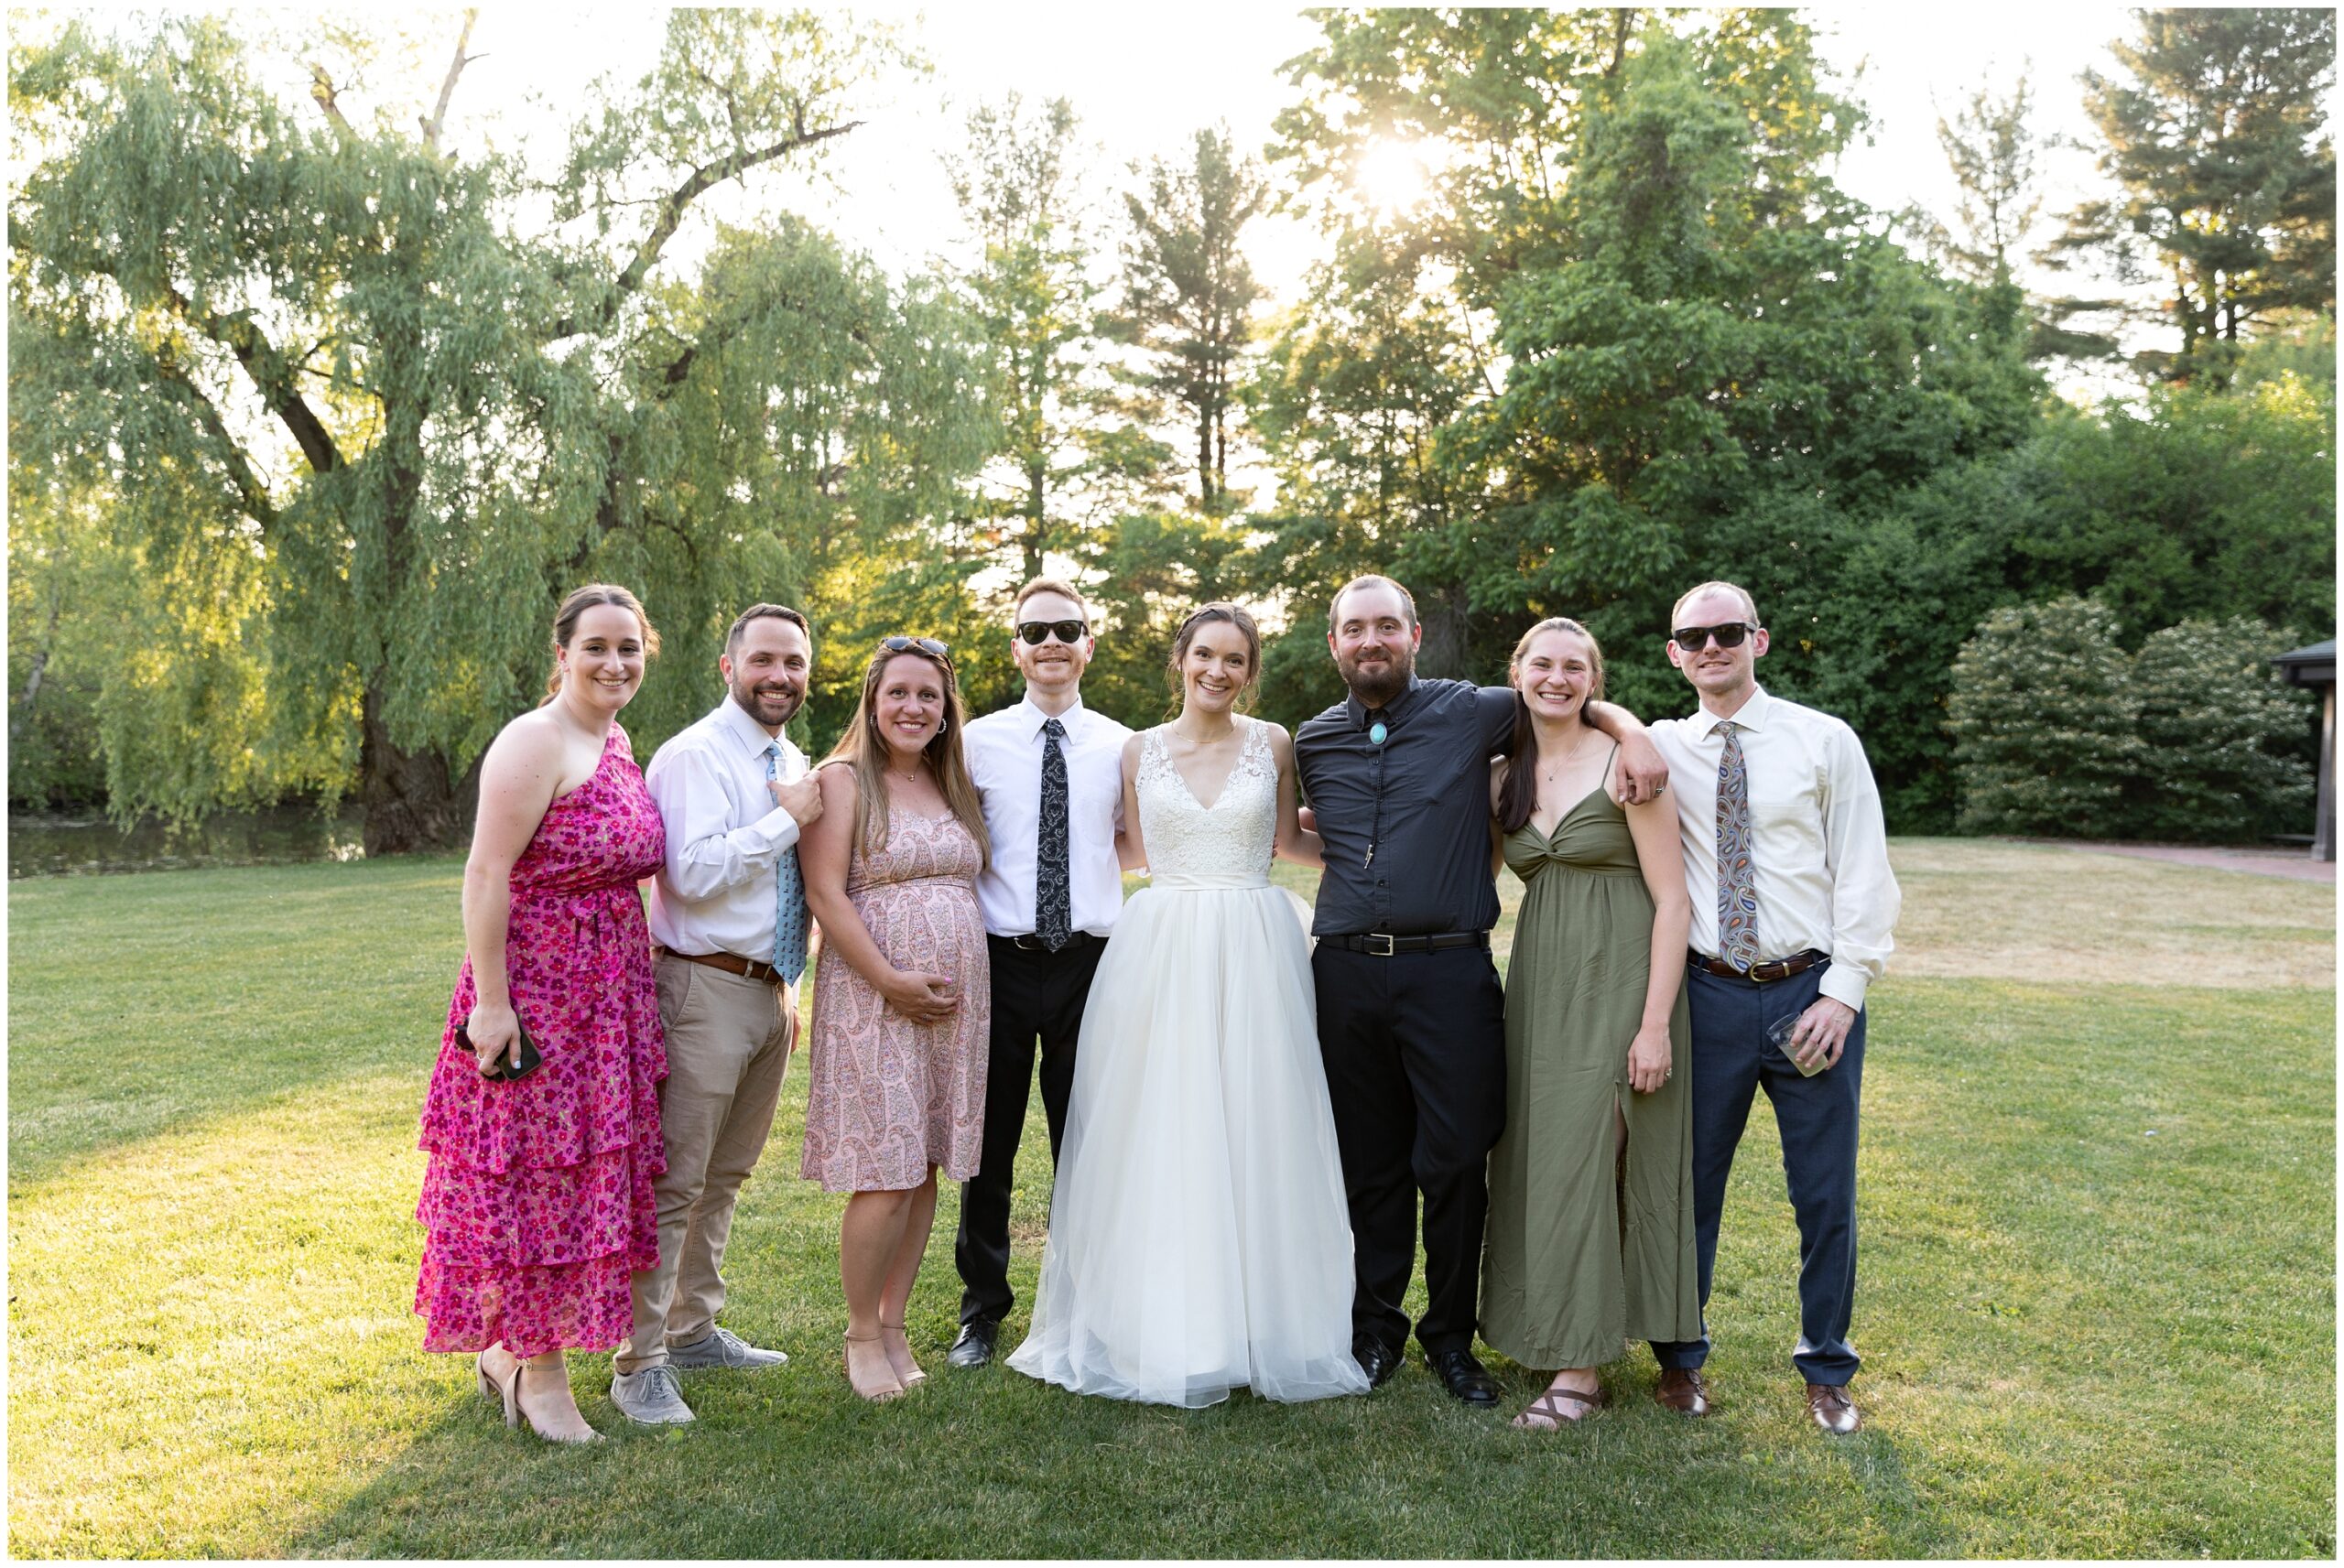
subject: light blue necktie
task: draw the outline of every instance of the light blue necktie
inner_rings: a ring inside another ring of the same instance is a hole
[[[794,845],[782,852],[776,862],[777,902],[775,942],[771,963],[787,982],[797,983],[807,964],[807,917],[798,851]],[[765,752],[767,781],[776,780],[780,749],[778,741],[770,742]]]

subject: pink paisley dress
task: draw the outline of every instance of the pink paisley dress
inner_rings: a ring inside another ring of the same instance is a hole
[[[982,1134],[990,1019],[990,967],[974,887],[982,859],[975,838],[950,815],[932,818],[898,808],[891,812],[887,842],[868,857],[855,847],[846,892],[881,952],[897,968],[951,977],[960,1006],[936,1024],[917,1024],[894,1009],[826,942],[818,965],[809,1041],[809,1097],[800,1174],[832,1192],[906,1190],[922,1184],[932,1163],[951,1180],[965,1181],[976,1172]]]
[[[559,1348],[611,1349],[631,1331],[630,1275],[658,1261],[652,1178],[665,1169],[657,1090],[667,1070],[646,921],[635,883],[662,866],[666,834],[623,730],[613,723],[601,762],[588,782],[553,802],[513,870],[506,959],[513,1003],[544,1065],[518,1082],[486,1079],[454,1037],[477,997],[469,957],[460,972],[424,1107],[419,1144],[429,1157],[417,1216],[427,1230],[414,1310],[426,1319],[425,1349],[472,1352],[499,1343],[522,1358]]]

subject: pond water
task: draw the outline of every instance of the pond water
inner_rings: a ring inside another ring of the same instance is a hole
[[[354,807],[332,817],[312,808],[288,805],[258,812],[217,814],[181,829],[146,821],[126,831],[114,827],[101,814],[9,814],[6,870],[10,880],[37,876],[103,874],[191,868],[363,859],[363,819]]]

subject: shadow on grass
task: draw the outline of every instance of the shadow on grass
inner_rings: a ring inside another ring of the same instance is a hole
[[[1562,1434],[1514,1432],[1503,1416],[1458,1407],[1416,1363],[1374,1396],[1286,1408],[1240,1394],[1210,1411],[1185,1411],[1076,1398],[1003,1369],[936,1375],[928,1385],[889,1407],[860,1404],[819,1352],[806,1349],[789,1368],[765,1374],[695,1373],[685,1390],[701,1418],[689,1429],[630,1430],[600,1393],[606,1359],[573,1355],[572,1378],[590,1419],[614,1439],[588,1452],[559,1451],[497,1429],[491,1408],[449,1411],[346,1500],[281,1542],[289,1555],[1001,1556],[1419,1556],[1932,1555],[1958,1552],[1959,1543],[1915,1495],[1895,1443],[1875,1433],[1838,1444],[1798,1430],[1791,1407],[1692,1424],[1649,1403],[1650,1368],[1624,1374],[1620,1407]],[[1509,1377],[1507,1411],[1530,1398],[1540,1379]]]

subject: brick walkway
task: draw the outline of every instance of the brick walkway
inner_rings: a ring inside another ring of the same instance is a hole
[[[2336,881],[2337,863],[2314,861],[2306,849],[2114,843],[2044,839],[2024,839],[2015,841],[2047,844],[2083,851],[2331,884]]]

